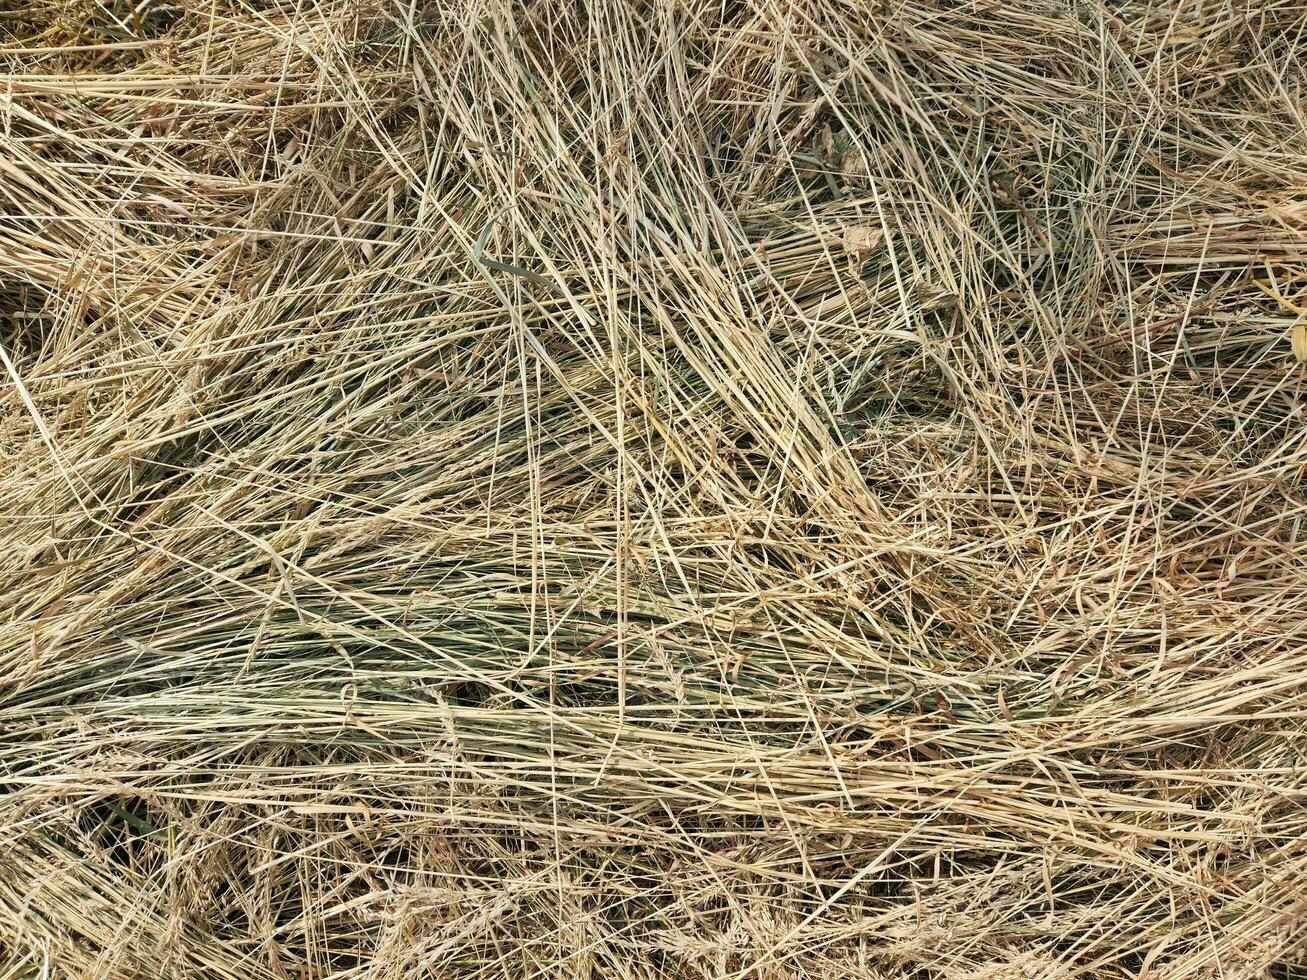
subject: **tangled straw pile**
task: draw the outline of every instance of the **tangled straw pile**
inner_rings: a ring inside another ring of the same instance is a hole
[[[1307,367],[1307,10],[1298,1],[608,0],[196,0],[183,5],[13,0],[3,5],[0,92],[0,534],[0,978],[422,978],[765,979],[1300,978],[1307,941],[1307,500]]]

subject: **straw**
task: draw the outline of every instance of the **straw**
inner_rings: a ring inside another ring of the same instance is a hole
[[[1266,2],[790,3],[206,0],[185,4],[22,0],[0,16],[0,978],[28,978],[922,980],[1291,978],[1307,971],[1307,576],[1304,397],[1307,217],[1302,5]]]

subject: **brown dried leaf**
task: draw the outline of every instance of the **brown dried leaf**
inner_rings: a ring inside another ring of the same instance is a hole
[[[846,252],[859,264],[865,261],[880,244],[883,238],[883,232],[878,228],[866,225],[848,226],[844,231],[843,244]]]

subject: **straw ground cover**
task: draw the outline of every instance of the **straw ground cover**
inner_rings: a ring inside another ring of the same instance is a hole
[[[560,4],[509,0],[197,0],[181,4],[11,0],[0,7],[0,602],[0,978],[267,978],[1259,978],[1302,976],[1307,928],[1307,672],[1303,388],[1307,355],[1307,9],[1287,0],[1043,3],[631,0]]]

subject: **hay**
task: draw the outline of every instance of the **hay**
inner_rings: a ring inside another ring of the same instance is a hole
[[[0,681],[0,977],[9,978],[964,978],[1253,978],[1302,976],[1307,931],[1307,815],[1301,751],[1307,728],[1307,437],[1302,406],[1307,350],[1307,9],[1289,0],[1073,2],[606,0],[591,3],[16,0],[0,10],[0,478],[4,613]]]

